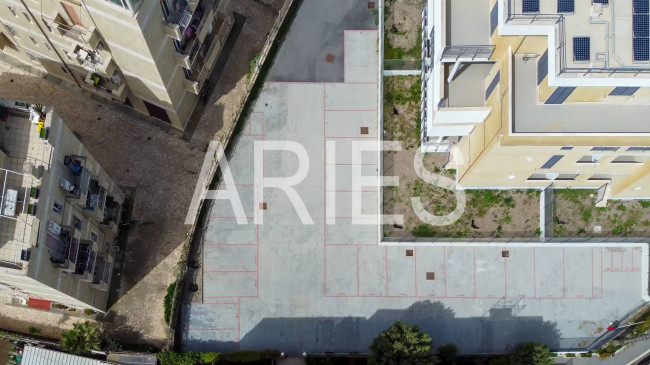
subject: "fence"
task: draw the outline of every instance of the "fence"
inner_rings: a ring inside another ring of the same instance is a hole
[[[287,26],[303,0],[286,0],[276,19],[259,56],[259,60],[248,81],[245,94],[240,100],[232,115],[230,122],[225,125],[226,132],[214,137],[226,147],[225,151],[229,150],[231,139],[239,126],[246,122],[247,110],[256,97],[264,82],[264,75],[259,76],[267,71],[270,66],[267,61],[272,60],[282,37],[287,30]],[[183,291],[186,286],[186,275],[188,267],[188,256],[195,234],[201,234],[201,230],[197,232],[197,228],[201,223],[202,212],[205,208],[204,201],[208,189],[217,175],[219,154],[212,159],[212,165],[207,178],[203,183],[206,189],[200,198],[194,221],[186,239],[183,243],[183,251],[180,262],[176,288],[173,297],[169,327],[169,334],[166,348],[173,349],[177,348],[179,331],[177,329],[181,314],[181,303]]]

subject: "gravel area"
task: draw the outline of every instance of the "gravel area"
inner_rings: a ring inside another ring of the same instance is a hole
[[[125,343],[141,342],[160,347],[164,346],[168,330],[163,319],[163,298],[167,285],[173,281],[182,243],[189,232],[189,227],[183,224],[209,140],[224,129],[224,122],[230,123],[245,90],[250,60],[261,50],[283,0],[238,0],[233,3],[233,10],[247,18],[204,113],[190,141],[185,141],[175,132],[163,131],[157,121],[147,122],[148,118],[132,112],[126,113],[111,104],[93,100],[75,90],[59,86],[21,70],[0,63],[0,99],[20,100],[52,106],[117,183],[133,193],[134,201],[132,219],[138,222],[130,231],[119,286],[119,298],[106,315],[99,319],[109,335]],[[0,327],[24,331],[28,325],[47,328],[54,322],[59,330],[69,328],[75,320],[53,313],[3,306],[0,310]],[[58,336],[55,331],[47,335]]]

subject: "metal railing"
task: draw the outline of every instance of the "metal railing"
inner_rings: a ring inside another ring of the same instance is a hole
[[[508,0],[508,13],[506,19],[506,23],[518,24],[522,25],[531,24],[557,25],[556,40],[556,52],[558,55],[555,59],[557,75],[566,74],[581,74],[588,77],[591,74],[610,77],[626,76],[633,77],[642,76],[649,77],[650,72],[650,68],[634,67],[569,67],[566,60],[567,56],[566,43],[565,18],[563,14],[535,14],[515,13],[512,11],[515,0]]]
[[[469,46],[453,46],[445,47],[442,54],[441,59],[443,61],[453,61],[461,59],[464,60],[474,60],[478,58],[481,59],[489,59],[497,46],[491,45],[471,45]]]

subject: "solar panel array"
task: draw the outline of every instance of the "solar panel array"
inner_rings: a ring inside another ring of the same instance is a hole
[[[650,0],[633,0],[633,53],[634,61],[649,61],[650,59]]]
[[[558,13],[573,13],[575,10],[575,5],[574,0],[558,0]]]
[[[590,61],[590,37],[573,37],[573,52],[575,61]]]
[[[539,1],[540,0],[523,0],[522,5],[522,12],[525,13],[538,13],[540,8]]]

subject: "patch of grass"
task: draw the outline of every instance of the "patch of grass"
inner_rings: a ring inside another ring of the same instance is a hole
[[[512,219],[513,218],[509,215],[507,215],[502,219],[503,223],[507,224],[511,223]]]
[[[166,323],[169,324],[171,314],[173,299],[177,283],[176,281],[168,285],[167,289],[163,304],[164,306],[164,318]]]
[[[421,225],[412,230],[412,235],[416,237],[434,237],[436,236],[436,232],[434,228],[432,226],[428,225]]]
[[[642,208],[646,209],[650,208],[650,201],[648,200],[639,200],[638,203]]]
[[[625,205],[621,203],[622,204],[619,204],[616,208],[616,210],[620,211],[625,212],[627,209]]]
[[[30,334],[37,335],[41,333],[41,330],[39,328],[32,326],[31,325],[28,329],[28,331]]]

